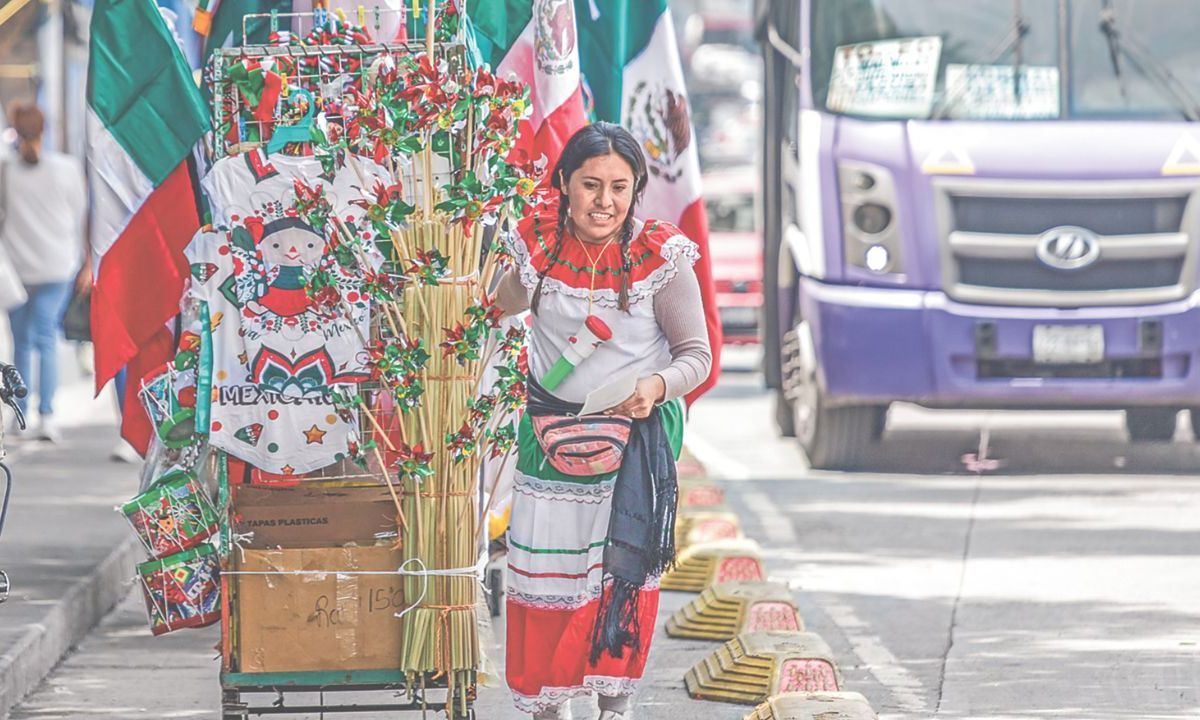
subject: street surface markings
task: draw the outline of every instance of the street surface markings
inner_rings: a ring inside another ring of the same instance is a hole
[[[770,543],[790,548],[796,547],[799,543],[794,527],[787,517],[777,510],[777,504],[768,498],[766,494],[759,491],[751,491],[743,494],[744,501],[749,508],[759,515],[765,536]]]
[[[717,448],[693,429],[689,428],[685,436],[685,444],[696,458],[706,469],[711,477],[728,481],[743,481],[751,479],[751,473],[748,467]]]
[[[926,712],[927,706],[923,698],[926,690],[919,680],[905,668],[895,656],[871,630],[869,624],[862,620],[849,605],[835,602],[822,604],[823,609],[837,625],[867,669],[891,694],[899,710],[910,713]]]
[[[817,602],[838,627],[868,671],[890,692],[899,710],[910,713],[922,713],[928,709],[923,698],[927,691],[917,677],[908,671],[882,641],[848,604],[822,601],[815,594],[811,597]],[[714,479],[737,482],[751,479],[751,471],[747,466],[732,458],[694,431],[690,431],[685,444]],[[742,492],[742,496],[747,506],[759,515],[764,534],[770,543],[793,548],[799,543],[794,528],[788,518],[779,511],[776,504],[763,492],[754,490]]]
[[[1184,133],[1173,148],[1162,168],[1162,174],[1166,176],[1191,175],[1200,175],[1200,140],[1190,133]]]

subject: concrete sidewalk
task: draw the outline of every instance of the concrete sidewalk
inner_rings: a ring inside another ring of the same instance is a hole
[[[8,573],[13,588],[9,600],[0,607],[0,719],[36,688],[66,654],[103,618],[127,591],[135,562],[142,556],[126,523],[113,507],[136,493],[138,466],[110,461],[109,454],[117,439],[116,412],[110,392],[95,400],[91,396],[91,379],[80,374],[69,346],[62,346],[62,383],[56,401],[56,415],[65,439],[60,445],[8,438],[8,465],[14,476],[7,521],[0,539],[0,568]]]
[[[12,711],[9,720],[77,720],[83,718],[119,718],[123,720],[160,720],[164,718],[220,719],[219,663],[216,647],[220,639],[219,627],[182,631],[155,638],[150,635],[140,592],[134,587],[123,601],[38,690]],[[699,658],[716,648],[714,643],[669,639],[661,629],[664,618],[695,597],[689,594],[663,592],[658,627],[645,683],[637,696],[638,717],[647,720],[677,720],[682,716],[709,720],[740,720],[750,707],[689,700],[683,688],[683,675]],[[480,687],[475,709],[479,720],[528,720],[528,716],[517,711],[503,682],[497,687]],[[588,697],[571,702],[574,720],[587,720],[598,715],[594,699]],[[494,661],[503,664],[502,625],[498,624],[485,649]],[[408,717],[412,714],[384,713],[358,716],[327,713],[326,717]],[[380,694],[358,694],[345,699],[380,703]],[[318,720],[318,715],[288,714],[289,720]],[[289,705],[314,697],[289,695]],[[430,720],[444,715],[431,711]]]
[[[119,607],[55,671],[25,702],[12,711],[11,720],[72,720],[80,718],[120,718],[124,720],[159,720],[163,718],[220,718],[220,697],[218,677],[220,664],[216,648],[220,639],[219,627],[180,631],[156,638],[150,635],[140,592],[132,587]],[[668,616],[695,597],[692,593],[662,593],[655,640],[645,682],[637,697],[638,717],[644,720],[678,720],[681,716],[713,720],[741,720],[749,707],[689,700],[683,686],[683,673],[700,658],[717,647],[714,643],[669,639],[661,627]],[[528,716],[517,711],[503,682],[503,624],[501,618],[485,638],[485,651],[501,675],[493,687],[480,687],[475,709],[480,720],[528,720]],[[586,720],[599,714],[593,697],[572,701],[574,719]],[[346,701],[381,702],[379,694],[347,697]],[[287,715],[295,720],[317,720],[317,715]],[[289,696],[289,705],[313,698]]]

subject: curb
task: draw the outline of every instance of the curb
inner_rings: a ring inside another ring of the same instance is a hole
[[[30,693],[37,688],[70,650],[90,632],[127,593],[137,562],[141,559],[142,549],[135,537],[129,537],[114,548],[88,576],[71,587],[64,597],[53,604],[40,623],[32,626],[13,646],[0,657],[0,718],[4,718]]]

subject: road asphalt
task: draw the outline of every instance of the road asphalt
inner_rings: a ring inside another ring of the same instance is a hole
[[[883,718],[1170,720],[1200,717],[1200,574],[1200,480],[1193,473],[1200,455],[1185,421],[1174,442],[1131,446],[1115,413],[929,413],[912,408],[894,408],[883,444],[863,472],[839,473],[811,471],[793,442],[776,437],[770,425],[771,399],[749,364],[730,371],[692,415],[690,446],[720,485],[748,535],[761,543],[770,578],[788,583],[809,629],[823,636],[839,663],[847,689],[863,693]],[[217,718],[218,701],[215,628],[150,637],[138,596],[131,593],[11,716],[15,720],[62,718]],[[645,684],[637,697],[637,720],[735,720],[748,707],[688,700],[683,688],[683,672],[716,645],[664,637],[661,621],[693,596],[663,592],[660,625]],[[128,492],[134,481],[99,473],[93,486],[98,526],[78,533],[126,532],[117,516],[99,512]],[[0,539],[0,566],[18,567],[21,558],[64,557],[76,566],[93,567],[105,553],[97,550],[87,559],[13,546]],[[480,690],[476,716],[488,720],[518,719],[502,684]],[[963,461],[968,453],[999,461],[996,469],[974,473]],[[582,698],[572,705],[576,720],[595,718],[594,702]],[[490,657],[502,663],[499,625],[488,643]],[[21,467],[42,461],[38,450]],[[71,474],[46,468],[48,478]],[[15,613],[12,600],[0,612]]]

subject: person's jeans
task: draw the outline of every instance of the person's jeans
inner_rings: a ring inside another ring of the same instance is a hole
[[[127,368],[123,368],[113,377],[114,389],[116,394],[119,413],[123,416],[124,411],[127,376]]]
[[[38,353],[38,377],[36,385],[38,397],[39,413],[43,416],[53,415],[53,402],[58,382],[58,340],[62,317],[64,313],[71,283],[67,282],[26,285],[28,297],[27,303],[9,310],[9,319],[13,337],[14,351],[14,363],[22,378],[33,388],[31,377],[34,350]],[[18,403],[24,413],[27,409],[27,399],[19,399]]]

